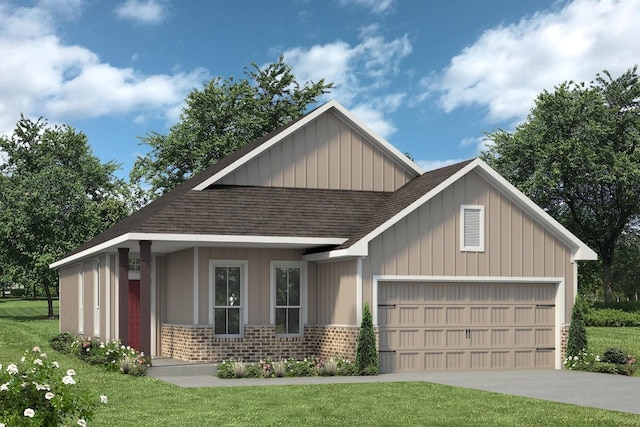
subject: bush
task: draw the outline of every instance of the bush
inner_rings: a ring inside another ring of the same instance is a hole
[[[619,374],[619,369],[617,365],[611,363],[601,362],[595,362],[591,364],[584,366],[581,370],[589,372],[611,374],[615,375]]]
[[[55,350],[62,353],[66,354],[70,354],[74,352],[74,343],[77,339],[77,337],[67,332],[63,332],[51,338],[50,342],[50,346]]]
[[[107,403],[107,396],[92,397],[76,384],[75,373],[73,369],[63,371],[57,362],[49,360],[48,356],[35,346],[31,351],[26,351],[18,364],[11,363],[4,369],[0,363],[0,425],[15,426],[52,426],[77,424],[83,426],[92,418],[95,408],[99,402]]]
[[[246,363],[232,359],[225,360],[217,364],[217,374],[218,378],[226,379],[237,378],[262,378],[287,377],[332,376],[332,375],[347,376],[357,375],[357,371],[354,364],[340,357],[334,357],[325,361],[314,356],[310,356],[302,360],[296,360],[292,358],[284,360],[275,361],[268,359],[255,363]]]
[[[584,306],[581,298],[578,296],[575,301],[572,312],[570,328],[569,329],[569,334],[566,351],[567,357],[571,357],[578,356],[583,350],[587,348],[587,338],[585,324],[583,317]]]
[[[356,365],[359,375],[379,375],[379,364],[378,353],[376,345],[375,333],[373,327],[372,316],[367,302],[363,310],[363,315],[357,343],[356,356]]]
[[[617,327],[631,327],[640,326],[640,312],[626,312],[621,310],[609,308],[604,308],[600,309],[591,309],[585,314],[584,318],[586,326]]]
[[[613,301],[607,302],[593,302],[593,309],[611,309],[618,310],[626,312],[640,312],[640,301],[631,300],[618,302]]]
[[[126,374],[137,376],[142,376],[146,375],[147,370],[151,363],[149,358],[142,353],[128,346],[123,346],[119,340],[113,340],[105,343],[91,338],[83,337],[64,332],[53,337],[50,342],[53,349],[64,353],[71,354],[92,365],[100,365],[115,371],[119,370]]]
[[[626,363],[627,356],[627,352],[623,350],[616,348],[608,348],[603,354],[602,361],[608,363],[619,365]]]

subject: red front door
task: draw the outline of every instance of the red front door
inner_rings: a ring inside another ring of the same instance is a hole
[[[128,312],[128,332],[129,346],[139,350],[140,346],[140,280],[130,280],[129,283]]]

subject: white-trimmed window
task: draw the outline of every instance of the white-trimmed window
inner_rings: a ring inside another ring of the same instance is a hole
[[[275,324],[276,334],[280,336],[287,335],[302,335],[305,322],[306,324],[307,310],[306,304],[307,282],[305,263],[298,261],[272,261],[271,266],[271,323]]]
[[[246,275],[247,261],[210,260],[210,282],[209,286],[210,302],[209,322],[214,325],[214,334],[220,336],[242,336],[244,326],[247,322],[247,312],[246,308],[247,298],[246,294],[247,284]]]
[[[478,205],[461,205],[460,218],[461,251],[473,251],[480,252],[484,251],[485,230],[484,211],[484,206]]]

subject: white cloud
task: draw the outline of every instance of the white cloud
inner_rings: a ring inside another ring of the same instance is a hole
[[[126,2],[119,4],[116,8],[116,13],[119,18],[123,19],[132,20],[144,24],[159,24],[166,18],[166,12],[164,4],[155,0],[127,0]]]
[[[640,60],[640,0],[575,0],[567,4],[561,3],[562,7],[537,13],[515,24],[493,28],[484,32],[473,45],[466,47],[459,55],[455,56],[439,78],[431,76],[423,81],[426,93],[439,92],[441,107],[448,112],[462,106],[477,106],[487,108],[489,120],[496,121],[523,119],[531,108],[537,95],[544,89],[551,90],[559,83],[569,80],[590,82],[602,69],[607,69],[615,76],[620,74]]]
[[[344,5],[349,4],[353,4],[369,9],[373,13],[379,14],[391,11],[394,5],[394,0],[343,0],[339,1]]]
[[[140,116],[148,115],[159,116],[170,114],[167,120],[175,120],[175,110],[179,110],[187,93],[208,78],[208,73],[200,68],[192,71],[157,75],[144,75],[131,68],[118,68],[103,62],[97,54],[82,46],[64,44],[55,33],[56,18],[46,7],[20,8],[10,11],[5,7],[0,6],[0,51],[4,53],[0,68],[0,132],[11,131],[21,112],[30,117],[43,115],[51,121],[63,121],[73,118],[84,118],[126,113],[134,111]],[[69,7],[75,6],[74,1],[66,1]]]
[[[323,77],[328,82],[333,82],[335,86],[326,98],[332,98],[352,109],[365,122],[384,137],[391,135],[397,128],[383,115],[394,111],[400,106],[406,96],[404,93],[388,93],[391,81],[399,72],[401,60],[410,54],[413,49],[407,35],[391,40],[387,40],[378,34],[378,26],[368,26],[361,30],[359,43],[354,46],[341,40],[321,45],[315,45],[308,48],[296,47],[284,51],[285,61],[291,65],[298,81],[318,81]]]

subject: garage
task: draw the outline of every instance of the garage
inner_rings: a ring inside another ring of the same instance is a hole
[[[556,301],[557,283],[479,282],[423,282],[379,281],[378,286],[378,314],[380,365],[381,372],[405,372],[429,370],[476,369],[555,368],[556,356]]]

